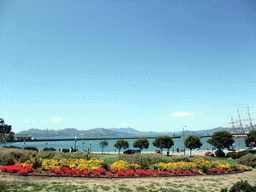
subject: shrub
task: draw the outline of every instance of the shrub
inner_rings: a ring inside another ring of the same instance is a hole
[[[12,155],[8,154],[10,155],[2,155],[1,158],[1,164],[6,166],[13,165],[16,163],[14,159],[15,159],[13,153]]]
[[[70,149],[63,149],[62,151],[65,153],[69,153],[70,151]]]
[[[11,150],[10,155],[13,155],[14,158],[17,162],[19,160],[24,153],[23,153],[20,151],[12,151]]]
[[[255,167],[256,165],[256,154],[249,154],[251,153],[248,154],[244,156],[243,156],[237,160],[238,164],[240,164],[248,166]]]
[[[56,149],[54,148],[44,148],[43,151],[56,151]]]
[[[26,162],[26,161],[31,159],[31,156],[27,153],[23,153],[21,157],[20,157],[18,161],[20,162],[18,163],[22,163]]]
[[[208,156],[196,156],[190,159],[191,163],[192,162],[197,158],[202,158],[206,161],[215,161],[217,160],[212,157]]]
[[[101,166],[102,167],[107,171],[109,171],[110,167],[105,161]]]
[[[172,156],[170,159],[170,160],[172,163],[177,162],[183,161],[186,162],[192,162],[189,158],[188,156],[180,155],[176,156]]]
[[[23,149],[21,147],[13,146],[4,146],[4,148],[8,148],[19,149]]]
[[[254,187],[252,187],[246,180],[245,183],[242,179],[240,182],[236,182],[230,189],[229,192],[235,192],[239,191],[248,192],[254,192],[256,191]]]
[[[44,151],[46,152],[39,153],[38,152],[37,157],[44,159],[50,159],[54,157],[56,153],[57,152],[51,151]]]
[[[95,158],[93,157],[97,157],[91,153],[87,151],[77,151],[75,152],[69,153],[69,157],[73,159],[84,159],[89,160]]]
[[[231,152],[230,155],[232,159],[236,159],[246,155],[249,153],[247,152],[240,153],[236,152]]]
[[[37,156],[35,159],[34,157],[33,168],[35,169],[43,167],[42,166],[42,162]]]
[[[38,152],[38,148],[34,147],[26,147],[23,149],[27,150],[31,150],[36,151]]]
[[[140,153],[136,153],[131,155],[127,155],[121,154],[120,156],[120,160],[127,161],[128,163],[132,163],[137,164],[142,168],[142,167],[144,168],[149,167],[149,165],[160,163],[160,162],[169,163],[171,158],[166,156],[164,156],[160,154],[153,154],[147,153],[149,154]]]

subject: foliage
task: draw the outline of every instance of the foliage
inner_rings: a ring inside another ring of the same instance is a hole
[[[12,128],[12,126],[10,125],[8,125],[4,123],[4,119],[2,118],[0,118],[0,139],[1,141],[4,137],[6,141],[7,140],[14,140],[14,132],[11,132]],[[7,138],[5,134],[9,134],[7,136]]]
[[[3,146],[3,148],[8,148],[19,149],[23,149],[21,147],[13,146]]]
[[[192,163],[195,159],[200,158],[204,159],[206,161],[216,161],[216,158],[215,158],[208,156],[196,156],[190,159],[190,160]]]
[[[207,140],[208,143],[214,146],[220,150],[224,148],[228,148],[229,149],[232,145],[235,142],[231,133],[227,131],[218,131],[214,133],[211,138]]]
[[[256,167],[256,154],[248,154],[244,156],[243,156],[237,160],[238,163],[244,165],[254,167]]]
[[[119,149],[119,155],[120,153],[120,149],[122,148],[126,149],[124,148],[129,148],[129,144],[128,141],[124,140],[117,140],[116,144],[114,144],[114,147],[118,149]]]
[[[57,152],[51,151],[46,151],[38,153],[38,155],[36,155],[40,158],[45,159],[50,159],[54,157],[56,153]]]
[[[70,151],[70,149],[64,149],[63,147],[62,152],[65,153],[69,153]]]
[[[102,149],[102,155],[103,153],[103,148],[107,146],[108,146],[108,142],[107,141],[103,141],[99,143],[99,144]]]
[[[38,148],[34,147],[25,147],[24,150],[30,150],[37,151],[38,153]]]
[[[14,165],[16,163],[15,160],[14,155],[8,154],[10,155],[3,155],[0,157],[0,161],[2,165]]]
[[[44,148],[43,151],[56,151],[56,149],[51,147],[52,148]]]
[[[19,163],[23,163],[32,158],[31,157],[28,153],[23,153],[23,155],[18,159]]]
[[[232,152],[229,154],[232,159],[236,159],[241,157],[244,156],[250,152],[245,152],[241,153],[237,152]]]
[[[158,154],[153,154],[147,153],[149,154],[138,153],[134,153],[136,154],[128,155],[120,155],[120,160],[127,161],[128,163],[132,163],[137,164],[141,167],[147,167],[149,163],[149,165],[155,164],[160,162],[164,162],[166,163],[170,162],[171,158]]]
[[[250,147],[251,145],[251,142],[254,142],[255,144],[251,146],[255,147],[256,147],[256,130],[254,130],[250,131],[247,135],[249,137],[245,138],[245,143],[247,147]]]
[[[199,148],[203,145],[202,142],[201,142],[199,137],[195,135],[190,135],[185,139],[184,144],[185,146],[190,149],[190,155],[191,157],[191,153],[192,149]]]
[[[158,136],[158,138],[157,136],[153,142],[153,144],[156,148],[157,147],[161,149],[161,152],[163,148],[167,148],[168,150],[169,152],[169,150],[174,144],[173,139],[172,141],[172,137],[168,136]]]
[[[240,182],[236,182],[230,189],[229,192],[235,192],[239,191],[240,192],[240,191],[247,192],[256,192],[256,188],[251,186],[247,181],[245,181],[241,180]]]
[[[176,156],[171,156],[173,157],[169,158],[170,160],[168,161],[173,162],[178,162],[182,161],[187,162],[191,162],[195,159],[192,160],[188,158],[190,157],[183,155],[180,155]]]
[[[149,145],[149,142],[147,138],[138,138],[137,140],[133,142],[133,147],[137,148],[138,147],[141,151],[143,148],[148,149]]]

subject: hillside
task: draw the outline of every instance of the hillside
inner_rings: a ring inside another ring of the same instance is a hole
[[[182,131],[178,132],[153,132],[151,131],[147,132],[143,132],[136,130],[132,128],[113,128],[109,129],[101,128],[96,128],[88,130],[78,130],[74,128],[64,128],[66,129],[58,130],[48,130],[48,135],[50,137],[59,137],[63,136],[68,137],[76,137],[74,136],[81,137],[115,137],[136,136],[148,136],[167,135],[171,135],[173,134],[180,135],[183,133]],[[217,131],[233,131],[231,130],[233,129],[229,128],[217,127],[219,128],[215,128],[207,130],[203,130],[193,131],[186,130],[183,132],[187,135],[188,134],[211,134]],[[33,128],[26,131],[21,131],[15,134],[30,134],[32,138],[33,137],[39,138],[40,137],[46,137],[47,133],[47,131],[45,130],[35,129]]]

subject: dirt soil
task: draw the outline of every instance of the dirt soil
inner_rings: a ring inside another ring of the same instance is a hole
[[[75,177],[59,177],[37,176],[22,176],[17,173],[10,173],[0,172],[0,183],[12,183],[27,182],[31,183],[42,184],[47,183],[49,187],[55,184],[51,182],[57,182],[63,185],[87,186],[91,190],[96,187],[98,189],[95,191],[107,191],[100,187],[96,186],[106,186],[110,187],[108,191],[170,191],[219,191],[223,188],[228,187],[228,189],[235,183],[242,180],[247,181],[252,185],[256,185],[256,168],[251,171],[247,171],[240,173],[233,174],[213,175],[206,175],[184,176],[166,177],[126,178],[97,178]],[[81,189],[76,191],[82,191]]]

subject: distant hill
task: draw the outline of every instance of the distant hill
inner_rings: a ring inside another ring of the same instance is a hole
[[[88,130],[78,130],[74,128],[65,128],[67,129],[57,130],[48,130],[48,135],[46,130],[35,129],[31,129],[24,131],[22,131],[15,134],[28,134],[32,136],[30,137],[46,137],[47,135],[50,137],[58,136],[75,137],[75,136],[80,137],[102,137],[106,136],[117,137],[122,137],[127,136],[127,133],[120,132],[116,131],[113,131],[109,129],[101,128],[96,128]],[[136,135],[131,133],[130,136]]]
[[[151,131],[147,132],[143,132],[136,130],[132,128],[112,128],[108,129],[102,128],[95,128],[88,130],[78,130],[74,128],[64,128],[66,129],[58,130],[48,130],[48,135],[50,137],[58,137],[62,136],[69,137],[103,137],[107,136],[112,137],[116,137],[137,136],[150,136],[167,135],[171,135],[173,134],[180,135],[183,133],[182,131],[178,132],[153,132]],[[218,127],[219,128],[215,128],[206,130],[190,131],[188,130],[184,131],[184,134],[211,134],[217,131],[232,131],[232,128],[228,128]],[[40,137],[46,137],[47,133],[47,131],[45,130],[35,129],[33,128],[25,131],[21,131],[15,134],[30,134],[32,138],[33,137],[39,138]]]

